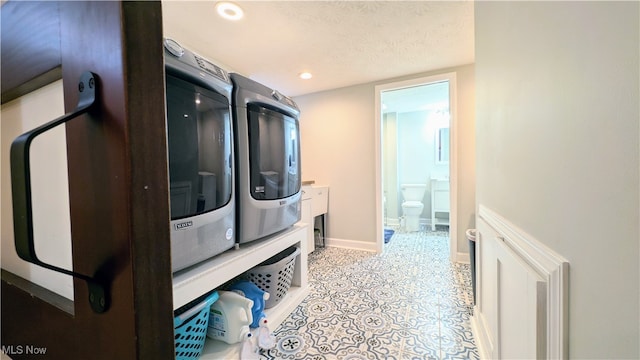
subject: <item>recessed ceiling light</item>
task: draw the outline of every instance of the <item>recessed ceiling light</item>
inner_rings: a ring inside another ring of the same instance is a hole
[[[302,72],[304,73],[300,73],[299,76],[300,78],[305,80],[310,79],[312,78],[312,74],[308,72]]]
[[[233,3],[224,1],[216,3],[216,8],[219,15],[226,19],[233,20],[240,20],[243,16],[243,10],[237,5]]]

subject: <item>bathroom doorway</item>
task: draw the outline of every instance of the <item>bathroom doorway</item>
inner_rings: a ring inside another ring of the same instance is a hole
[[[384,227],[398,227],[406,231],[428,230],[448,228],[450,239],[455,239],[455,142],[455,73],[445,74],[376,86],[376,138],[377,152],[376,167],[377,211],[378,252],[383,252]],[[456,241],[450,241],[451,259],[457,251]],[[413,201],[403,205],[404,200]]]

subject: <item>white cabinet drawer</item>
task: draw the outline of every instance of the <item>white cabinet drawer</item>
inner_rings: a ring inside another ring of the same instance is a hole
[[[307,200],[312,198],[313,191],[313,187],[309,185],[304,185],[303,187],[302,185],[301,194],[302,200]]]
[[[312,216],[316,216],[327,213],[328,209],[328,193],[329,187],[318,187],[314,186],[311,188],[312,196]]]

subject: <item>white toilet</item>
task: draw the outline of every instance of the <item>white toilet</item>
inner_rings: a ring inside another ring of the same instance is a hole
[[[422,202],[426,188],[426,184],[402,184],[401,188],[404,200],[402,206],[405,228],[405,230],[409,232],[418,231],[420,228],[419,224],[420,216],[423,210],[424,206]]]

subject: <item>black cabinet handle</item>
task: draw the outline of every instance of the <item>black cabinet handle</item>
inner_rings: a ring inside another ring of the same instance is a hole
[[[36,255],[33,232],[31,181],[30,166],[30,149],[31,143],[35,137],[53,128],[89,111],[96,102],[97,85],[95,75],[90,72],[86,72],[81,75],[78,87],[79,97],[77,108],[72,112],[56,119],[19,136],[12,142],[10,150],[11,175],[15,247],[19,257],[24,260],[51,270],[72,276],[86,281],[89,289],[89,299],[92,309],[97,313],[103,313],[108,309],[109,303],[105,284],[95,278],[58,267],[42,262]]]

